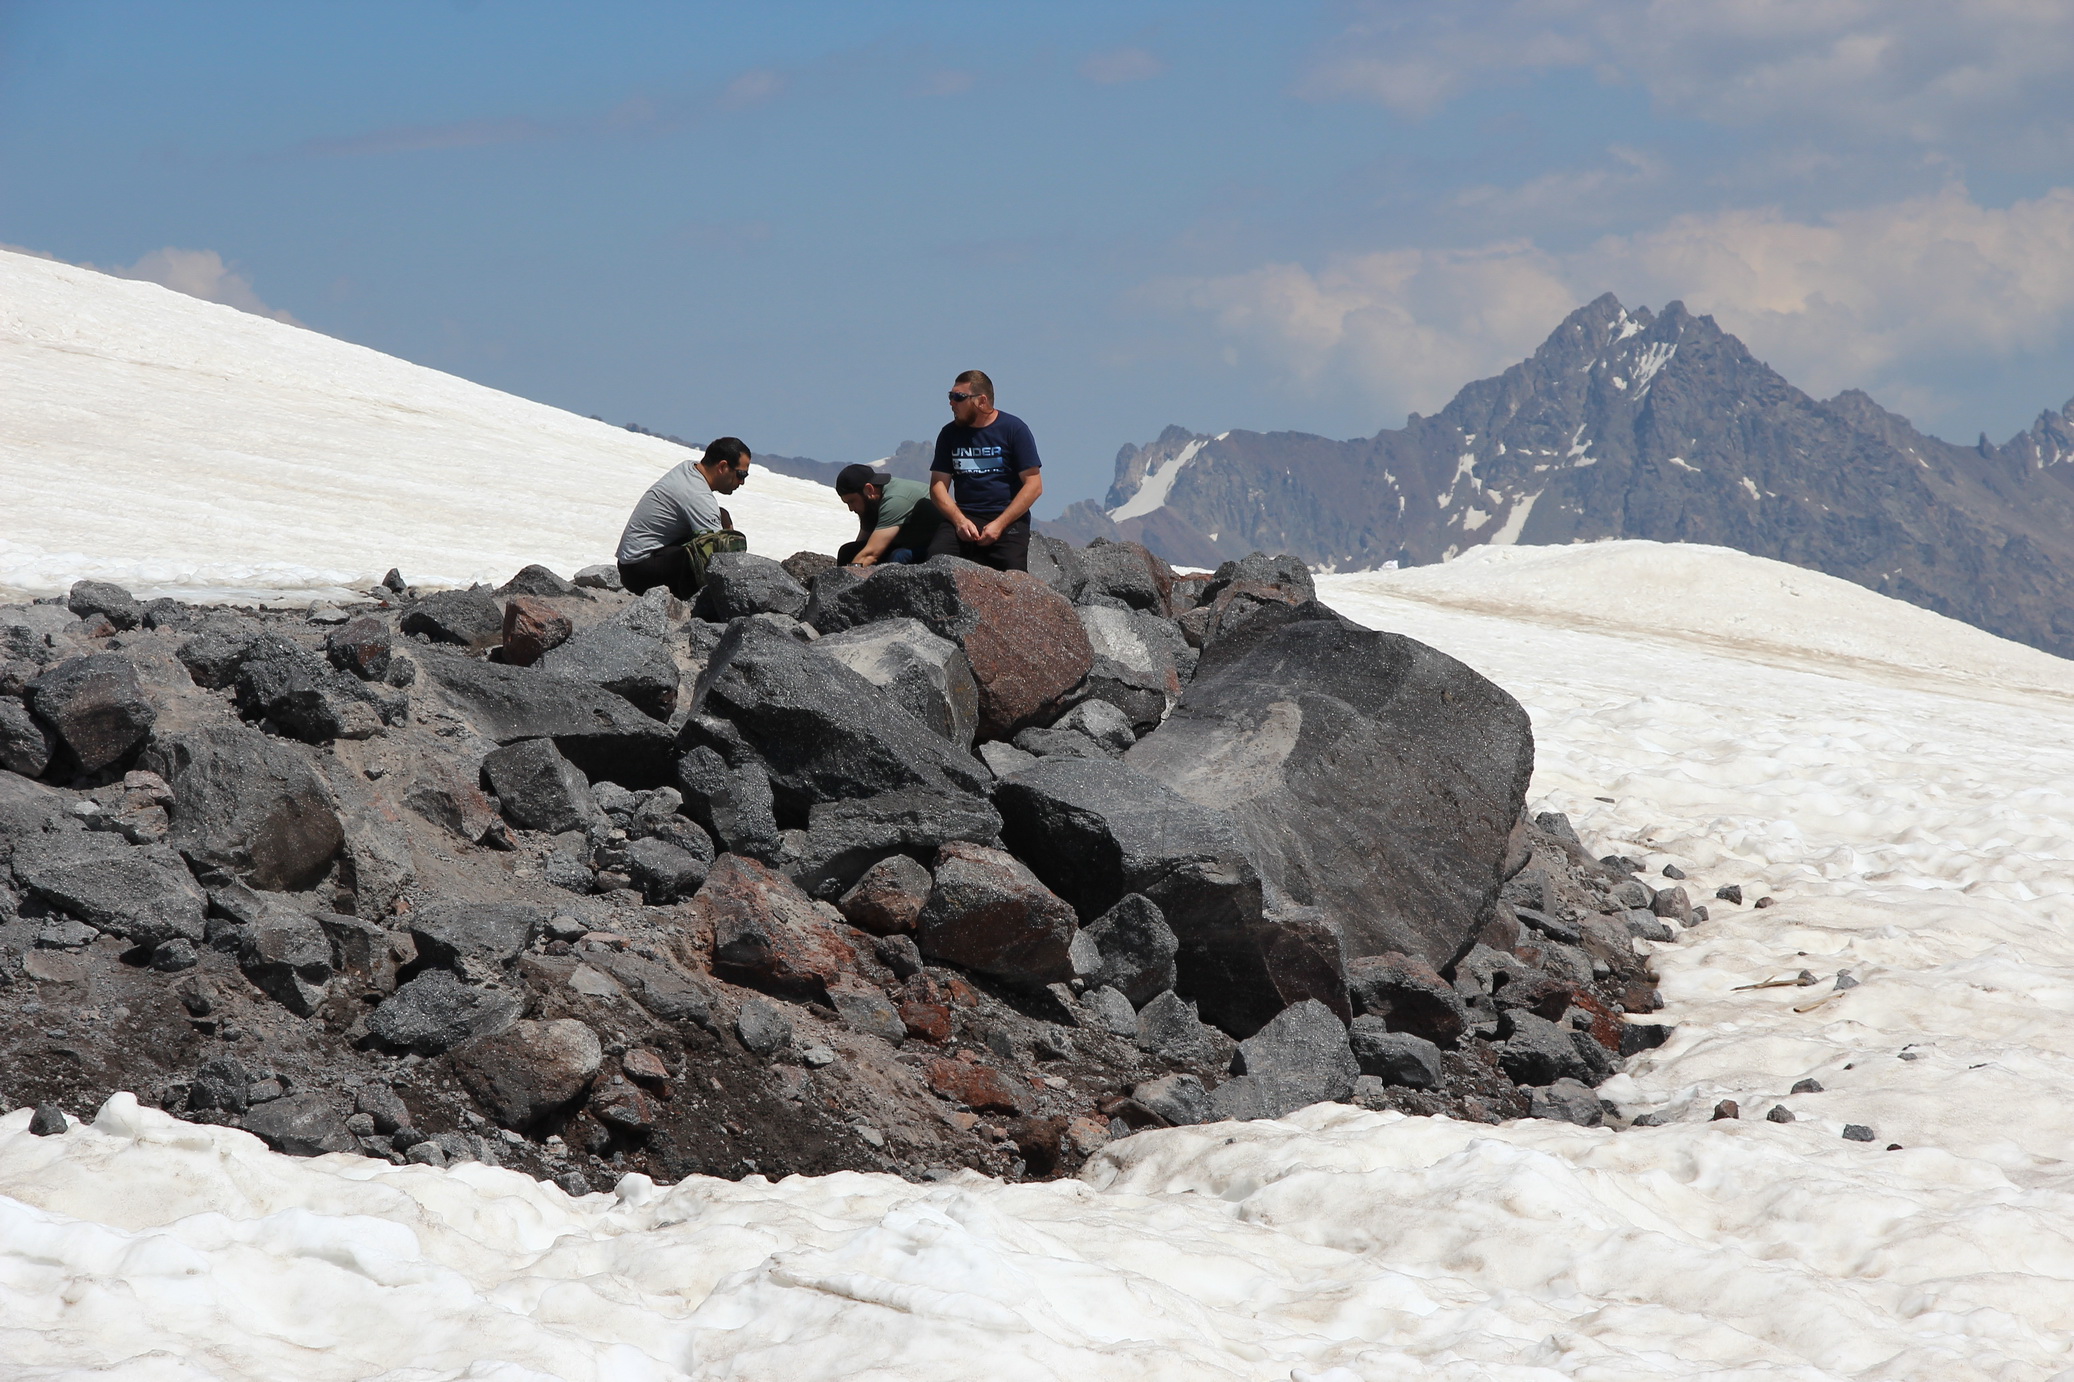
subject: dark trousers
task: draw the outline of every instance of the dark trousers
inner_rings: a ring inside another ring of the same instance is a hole
[[[928,547],[927,556],[955,555],[1001,571],[1026,571],[1030,533],[1030,518],[1026,515],[1003,532],[999,540],[991,545],[968,543],[960,538],[955,527],[947,520],[939,526]],[[968,518],[977,526],[983,527],[998,515],[984,514],[967,514]]]
[[[924,560],[924,553],[903,545],[900,538],[896,537],[894,546],[886,551],[880,558],[878,564],[912,564]],[[841,545],[836,555],[837,565],[850,565],[865,544],[865,540],[857,540]]]
[[[656,586],[667,586],[673,595],[682,600],[689,600],[698,594],[692,575],[689,553],[686,547],[673,544],[635,562],[618,562],[618,568],[624,588],[630,593],[639,595]]]

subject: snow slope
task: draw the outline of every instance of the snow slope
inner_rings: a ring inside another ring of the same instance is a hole
[[[121,1097],[61,1138],[28,1136],[26,1109],[0,1117],[0,1375],[7,1378],[594,1379],[1358,1379],[1907,1379],[1911,1382],[2074,1382],[2074,665],[1837,582],[1734,553],[1628,543],[1561,549],[1479,549],[1444,567],[1320,579],[1321,595],[1345,612],[1454,652],[1515,692],[1533,713],[1539,748],[1533,804],[1568,811],[1597,847],[1686,867],[1702,900],[1724,881],[1778,899],[1768,910],[1728,907],[1656,955],[1675,1037],[1603,1091],[1670,1124],[1618,1133],[1527,1121],[1495,1128],[1321,1106],[1280,1121],[1145,1133],[1108,1148],[1075,1183],[912,1185],[882,1176],[621,1186],[577,1201],[508,1171],[279,1158],[244,1133],[180,1124]],[[460,384],[433,410],[423,372],[370,357],[360,365],[411,384],[351,393],[326,376],[267,376],[268,362],[181,343],[182,305],[124,284],[78,381],[109,371],[99,465],[68,452],[66,547],[142,562],[149,523],[124,513],[129,437],[204,456],[212,389],[272,408],[271,435],[415,439],[420,476],[356,499],[304,453],[305,522],[339,531],[415,531],[413,510],[441,502],[439,447],[503,427],[506,483],[536,493],[574,459],[655,445]],[[107,344],[123,303],[160,325],[159,366],[124,364]],[[268,464],[216,458],[241,477],[224,521],[257,532]],[[226,580],[223,555],[196,548],[191,570]],[[7,360],[50,360],[9,327]],[[501,574],[543,550],[516,546],[482,574]],[[1815,985],[1742,989],[1807,969]],[[45,467],[62,429],[46,396]],[[1708,1120],[1722,1097],[1742,1103],[1740,1121]],[[1846,1122],[1877,1129],[1870,1144],[1841,1138]],[[425,400],[422,424],[388,401]],[[21,404],[4,395],[10,448]]]
[[[83,576],[119,581],[141,595],[334,596],[373,585],[391,565],[422,586],[501,582],[527,562],[543,562],[564,574],[611,557],[628,512],[650,482],[686,457],[684,448],[536,404],[331,338],[143,283],[0,250],[0,592],[55,594]],[[855,521],[824,485],[756,471],[727,505],[755,551],[781,558],[801,549],[829,551],[855,533]]]

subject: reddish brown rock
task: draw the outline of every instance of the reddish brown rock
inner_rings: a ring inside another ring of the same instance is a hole
[[[917,943],[923,954],[1030,988],[1073,978],[1069,949],[1077,925],[1073,908],[1043,886],[1025,865],[1004,850],[952,841],[938,850],[934,889],[918,920]]]
[[[934,885],[929,871],[910,856],[895,854],[873,865],[840,899],[837,907],[852,924],[867,932],[881,936],[912,932]]]
[[[978,740],[1005,739],[1029,725],[1050,723],[1094,663],[1094,651],[1072,604],[1044,582],[1024,572],[998,572],[974,564],[937,562],[919,566],[884,566],[808,615],[817,628],[825,633],[891,618],[915,618],[939,635],[961,644],[979,689]]]
[[[784,997],[827,1003],[829,985],[840,974],[859,969],[858,952],[838,927],[825,919],[810,898],[784,875],[755,861],[728,853],[717,860],[690,906],[692,919],[711,927],[713,970],[722,977]],[[687,961],[697,963],[697,955],[686,954]]]
[[[623,1134],[637,1135],[649,1131],[659,1119],[661,1113],[649,1096],[623,1079],[615,1077],[611,1082],[600,1085],[593,1093],[587,1110],[606,1127]]]
[[[382,680],[388,673],[393,655],[392,633],[384,622],[372,616],[363,615],[354,618],[330,632],[326,639],[326,654],[334,666],[366,681]]]
[[[949,1039],[952,1029],[950,1008],[944,1004],[928,1002],[905,1001],[898,1004],[898,1012],[909,1036],[935,1043],[941,1043]]]
[[[993,1111],[1018,1114],[1023,1106],[1014,1086],[997,1071],[974,1062],[937,1058],[928,1061],[923,1070],[925,1079],[937,1094],[979,1112]]]
[[[646,1086],[659,1087],[666,1085],[669,1075],[668,1069],[659,1054],[647,1048],[636,1048],[628,1051],[621,1059],[622,1071],[630,1078]]]
[[[571,621],[546,600],[531,596],[519,595],[509,599],[505,606],[503,624],[503,649],[505,662],[519,666],[530,666],[546,652],[566,642],[573,632]]]

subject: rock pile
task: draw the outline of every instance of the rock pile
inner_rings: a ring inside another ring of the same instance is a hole
[[[1178,577],[1139,546],[1035,541],[1028,576],[951,560],[868,571],[730,555],[692,606],[530,566],[502,588],[418,594],[394,574],[359,604],[316,611],[188,607],[83,582],[69,601],[0,608],[0,1102],[85,1109],[123,1088],[192,1119],[244,1127],[287,1153],[502,1161],[575,1188],[633,1169],[661,1178],[864,1169],[1059,1175],[1111,1138],[1167,1124],[1280,1115],[1320,1099],[1474,1118],[1607,1116],[1592,1088],[1665,1029],[1628,1019],[1657,1005],[1636,941],[1693,923],[1689,901],[1590,857],[1562,818],[1524,816],[1532,733],[1517,703],[1468,667],[1412,640],[1351,625],[1318,602],[1300,564],[1256,555],[1205,578]]]

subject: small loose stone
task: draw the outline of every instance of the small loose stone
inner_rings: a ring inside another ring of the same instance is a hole
[[[1791,1088],[1790,1093],[1795,1094],[1809,1094],[1822,1092],[1824,1088],[1819,1081],[1813,1078],[1805,1078],[1796,1082]]]
[[[1795,1121],[1795,1115],[1783,1105],[1775,1105],[1766,1115],[1767,1120],[1776,1123],[1791,1123]]]
[[[1740,1115],[1739,1105],[1734,1100],[1721,1100],[1715,1107],[1712,1114],[1712,1120],[1726,1120],[1739,1119]]]
[[[1870,1126],[1855,1124],[1847,1124],[1842,1131],[1842,1137],[1846,1140],[1869,1142],[1875,1140],[1875,1132]]]

